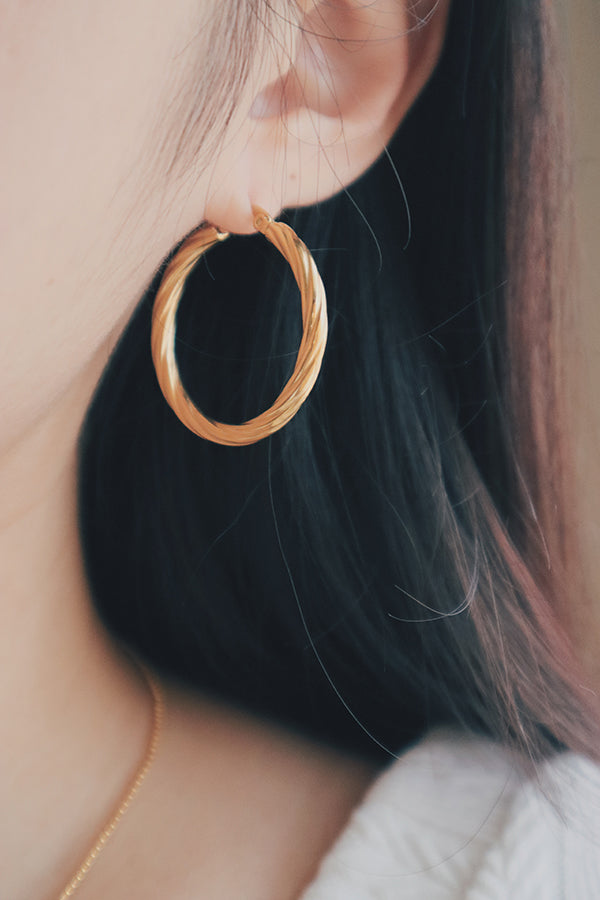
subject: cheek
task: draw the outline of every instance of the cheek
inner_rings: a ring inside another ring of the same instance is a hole
[[[45,0],[39,3],[16,0],[0,10],[0,252],[0,442],[61,392],[111,331],[117,321],[138,298],[170,244],[156,224],[161,219],[160,161],[154,148],[162,129],[160,111],[182,75],[177,59],[186,43],[186,1],[108,0],[95,4],[73,0]]]
[[[90,246],[98,240],[98,225],[123,203],[119,195],[138,163],[155,121],[155,112],[168,70],[168,53],[161,51],[157,35],[160,25],[151,31],[143,28],[142,4],[107,2],[96,4],[50,1],[46,3],[14,3],[0,33],[0,111],[4,134],[0,146],[3,199],[0,216],[3,261],[23,260],[23,243],[29,245],[28,268],[32,267],[32,250],[46,271],[49,258],[61,262],[60,246],[64,246],[66,256],[73,256],[73,245],[83,246],[87,234]]]

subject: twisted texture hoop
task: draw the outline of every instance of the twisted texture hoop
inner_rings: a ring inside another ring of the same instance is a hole
[[[254,443],[276,432],[290,421],[307,398],[318,377],[325,349],[328,328],[325,292],[322,281],[310,252],[289,226],[275,221],[261,208],[253,207],[255,227],[276,247],[290,265],[301,294],[303,334],[293,372],[274,404],[263,413],[239,425],[222,423],[207,417],[193,404],[181,382],[175,355],[176,315],[187,277],[199,259],[212,247],[229,236],[212,225],[203,225],[185,241],[166,269],[155,299],[152,318],[151,351],[157,378],[165,399],[183,424],[198,436],[220,444],[232,446]]]

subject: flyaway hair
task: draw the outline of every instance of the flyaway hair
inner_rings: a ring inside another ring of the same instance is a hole
[[[214,446],[189,434],[162,400],[150,359],[150,315],[155,284],[142,301],[105,373],[81,439],[81,525],[88,570],[99,611],[109,627],[157,666],[190,684],[352,752],[385,759],[437,723],[452,723],[510,743],[534,761],[565,746],[600,759],[599,715],[580,673],[564,622],[574,550],[568,512],[568,450],[558,386],[560,356],[556,342],[566,274],[558,240],[564,200],[564,127],[550,5],[539,0],[453,0],[444,53],[436,72],[381,160],[348,191],[317,207],[295,211],[287,218],[314,255],[328,292],[330,333],[321,376],[305,406],[282,432],[250,448]],[[270,405],[293,368],[300,332],[298,289],[275,254],[259,238],[231,238],[195,270],[179,310],[178,363],[188,390],[202,410],[222,421],[241,422]],[[274,14],[264,2],[234,4],[263,18]]]

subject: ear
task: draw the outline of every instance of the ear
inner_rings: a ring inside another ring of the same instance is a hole
[[[450,0],[304,0],[304,19],[285,30],[285,40],[279,39],[278,72],[255,90],[244,127],[246,137],[232,170],[212,179],[213,190],[206,203],[207,218],[224,229],[238,232],[253,231],[251,208],[256,203],[276,217],[282,208],[316,203],[337,192],[357,178],[378,158],[433,71],[443,46]]]

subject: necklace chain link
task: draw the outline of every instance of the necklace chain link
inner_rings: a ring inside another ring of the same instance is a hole
[[[153,720],[150,738],[143,758],[134,776],[127,786],[120,800],[116,809],[102,829],[79,867],[60,894],[57,900],[66,900],[73,895],[80,886],[101,852],[108,843],[124,814],[131,804],[143,782],[155,758],[164,712],[164,701],[162,689],[149,670],[141,661],[136,659],[136,663],[140,668],[152,693],[153,701]]]

